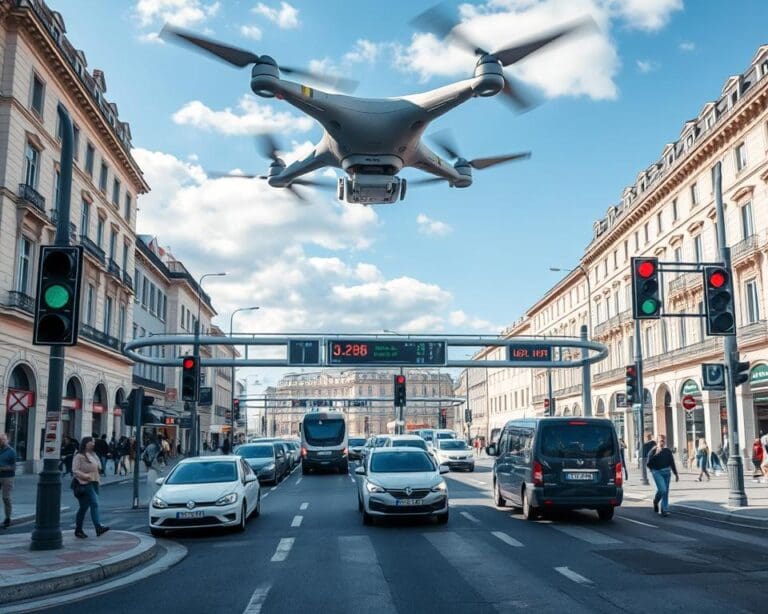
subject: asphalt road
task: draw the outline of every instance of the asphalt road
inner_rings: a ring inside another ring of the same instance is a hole
[[[190,550],[187,558],[169,571],[111,593],[54,609],[57,613],[80,612],[111,614],[143,612],[205,613],[372,612],[424,613],[515,612],[525,608],[538,612],[666,612],[675,611],[716,612],[765,611],[765,588],[768,577],[768,536],[759,532],[680,516],[658,517],[646,506],[629,502],[619,510],[613,522],[601,523],[593,512],[577,512],[531,524],[514,509],[495,509],[490,498],[491,476],[487,461],[474,472],[448,474],[452,518],[446,526],[401,519],[365,527],[357,510],[356,484],[352,475],[303,475],[297,471],[275,488],[265,487],[261,516],[250,522],[244,535],[226,532],[189,533],[172,536]],[[110,520],[113,527],[140,531],[147,511],[116,514]],[[108,498],[118,497],[124,486],[112,486]]]

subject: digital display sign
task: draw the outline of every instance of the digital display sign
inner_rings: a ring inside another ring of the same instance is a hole
[[[328,365],[362,364],[373,365],[397,365],[403,363],[418,365],[427,365],[446,366],[446,343],[442,341],[394,340],[378,340],[370,341],[350,339],[340,339],[328,341]]]
[[[552,358],[552,347],[544,345],[533,345],[513,344],[508,346],[508,359],[510,362],[519,361],[550,361]]]
[[[288,361],[289,365],[320,365],[320,341],[317,339],[305,339],[301,340],[291,339],[289,342]]]

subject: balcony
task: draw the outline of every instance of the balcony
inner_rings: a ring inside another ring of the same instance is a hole
[[[31,186],[25,183],[23,184],[19,184],[19,196],[21,200],[34,206],[34,207],[45,215],[45,198],[40,194]]]
[[[644,358],[644,368],[653,369],[668,366],[687,360],[703,358],[707,357],[719,351],[722,352],[722,337],[710,337],[702,341],[685,347],[672,350],[666,352],[649,358]]]
[[[742,326],[737,329],[738,342],[741,344],[748,344],[768,340],[768,321],[764,320],[758,320],[758,321]]]
[[[85,235],[80,235],[80,243],[84,248],[86,253],[97,260],[101,264],[103,265],[105,260],[105,254],[104,250],[88,237]]]
[[[127,286],[132,290],[134,289],[132,276],[128,274],[128,273],[124,271],[122,275],[123,283]]]
[[[624,324],[632,320],[632,310],[625,310],[603,322],[597,325],[594,330],[594,336],[598,337],[602,336],[615,329],[619,329]]]
[[[83,337],[89,340],[114,350],[119,352],[121,348],[121,344],[119,340],[86,324],[82,323],[80,325],[79,334]]]
[[[161,382],[132,373],[132,382],[134,385],[139,386],[150,389],[165,392],[166,386],[163,382]]]
[[[77,243],[77,226],[70,222],[69,227],[70,243]],[[58,210],[53,208],[50,212],[49,216],[55,227],[58,222]]]
[[[608,370],[598,373],[592,373],[593,383],[600,383],[605,382],[624,375],[625,366],[612,369]]]
[[[553,391],[553,397],[558,398],[568,397],[574,395],[581,394],[583,385],[579,384],[574,385],[559,389]]]
[[[121,280],[122,277],[120,268],[112,257],[108,259],[107,267],[108,273],[114,276],[116,279]]]
[[[732,262],[736,263],[758,253],[763,238],[761,235],[753,234],[737,243],[731,247]]]
[[[691,272],[682,274],[670,282],[669,291],[670,297],[678,295],[687,290],[692,290],[702,286],[702,274],[697,272]]]
[[[9,291],[8,294],[7,306],[13,308],[19,309],[30,314],[34,313],[35,302],[34,298],[22,292],[14,291]]]

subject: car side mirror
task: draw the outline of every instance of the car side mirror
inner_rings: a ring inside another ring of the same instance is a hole
[[[445,474],[450,472],[450,468],[446,465],[441,465],[443,464],[439,465],[439,473],[441,474]]]
[[[491,444],[485,448],[486,454],[489,456],[497,456],[498,451],[495,445]]]
[[[364,466],[360,466],[355,469],[355,474],[360,475],[366,475],[366,470]]]
[[[164,482],[165,478],[159,478],[155,480],[155,483],[157,486],[161,486]]]
[[[257,477],[254,475],[249,475],[251,474],[245,476],[245,483],[251,483],[257,481]]]

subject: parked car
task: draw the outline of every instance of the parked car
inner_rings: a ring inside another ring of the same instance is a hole
[[[301,447],[299,443],[295,441],[291,440],[284,440],[283,443],[285,443],[287,447],[290,454],[290,466],[291,470],[297,466],[301,461]]]
[[[367,525],[372,524],[374,517],[397,516],[414,516],[435,517],[439,523],[447,523],[449,516],[447,484],[440,474],[450,471],[447,467],[438,466],[426,451],[410,447],[380,447],[371,450],[366,465],[356,468],[355,473],[363,478],[358,481],[358,508],[361,512],[363,523]]]
[[[496,505],[502,507],[509,501],[522,508],[525,517],[533,521],[546,511],[558,509],[595,509],[601,520],[610,520],[623,499],[623,480],[620,448],[613,423],[607,419],[593,418],[552,418],[509,421],[505,426],[497,444],[486,447],[487,454],[496,457],[493,469],[493,492]]]
[[[281,480],[290,474],[291,470],[291,453],[287,443],[280,441],[271,442],[275,449],[275,453],[276,465],[279,477],[278,480]]]
[[[415,447],[428,452],[426,441],[417,435],[407,434],[402,435],[390,435],[386,436],[383,447]]]
[[[361,450],[360,452],[361,458],[361,462],[365,463],[370,452],[374,448],[382,446],[386,443],[386,436],[371,436]]]
[[[446,465],[452,469],[464,469],[471,472],[475,470],[475,460],[473,451],[464,440],[458,439],[437,439],[433,451],[439,464]]]
[[[247,462],[236,455],[195,457],[183,459],[172,468],[168,476],[157,480],[159,488],[151,500],[148,515],[151,535],[160,536],[169,530],[180,529],[195,529],[217,527],[233,527],[241,531],[245,529],[247,518],[259,516],[261,494],[258,478]]]
[[[366,439],[364,437],[360,437],[350,436],[348,439],[348,456],[349,460],[361,460],[361,451],[363,447],[366,443]]]
[[[281,476],[281,470],[278,462],[276,458],[276,449],[272,442],[257,441],[256,443],[252,443],[244,444],[235,448],[234,453],[244,459],[254,471],[259,479],[260,483],[267,483],[276,484],[279,480]]]

